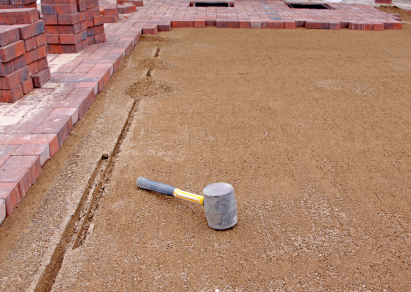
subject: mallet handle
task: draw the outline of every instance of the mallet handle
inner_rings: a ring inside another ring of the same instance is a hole
[[[169,196],[174,196],[173,192],[176,188],[172,186],[162,183],[157,182],[141,177],[140,176],[137,180],[137,186],[142,189],[153,191]]]
[[[176,188],[166,184],[153,181],[150,180],[142,177],[137,178],[137,186],[142,189],[153,191],[169,196],[172,196],[199,203],[199,204],[203,205],[203,196],[201,196],[180,190]]]

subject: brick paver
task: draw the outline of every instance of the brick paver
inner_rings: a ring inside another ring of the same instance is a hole
[[[59,149],[77,121],[82,118],[94,100],[97,93],[102,91],[126,54],[129,54],[138,41],[141,34],[155,34],[159,31],[167,31],[174,27],[196,27],[215,26],[223,28],[251,28],[294,29],[299,26],[309,29],[337,29],[368,30],[401,29],[401,23],[396,17],[365,5],[338,3],[327,4],[331,10],[292,9],[282,2],[259,2],[241,1],[229,2],[231,7],[191,7],[189,1],[147,1],[133,13],[123,15],[117,23],[105,23],[106,42],[90,46],[79,53],[70,55],[49,55],[48,59],[51,72],[51,79],[40,88],[34,90],[13,104],[0,103],[0,209],[4,205],[8,217],[41,172],[41,168]],[[7,59],[11,51],[6,48],[0,57]],[[15,41],[14,31],[9,31],[7,37]],[[19,81],[24,80],[23,72],[18,72]],[[40,83],[43,76],[38,76]],[[4,210],[0,210],[1,218]]]

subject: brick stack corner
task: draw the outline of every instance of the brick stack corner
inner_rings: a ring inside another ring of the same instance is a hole
[[[5,9],[24,8],[33,8],[37,9],[37,7],[36,0],[0,0],[0,9]]]
[[[104,22],[107,23],[114,23],[118,21],[119,19],[119,15],[122,14],[127,14],[132,13],[137,11],[137,7],[142,7],[143,5],[143,1],[141,0],[117,0],[117,4],[110,4],[103,6],[105,7],[100,7],[100,15],[104,18]]]
[[[68,53],[78,53],[90,45],[105,42],[106,38],[104,30],[104,18],[100,16],[99,5],[98,0],[42,0],[42,12],[47,36],[48,52],[53,54]]]
[[[0,10],[0,102],[14,102],[26,94],[33,90],[33,87],[40,87],[50,79],[50,71],[47,60],[47,42],[44,23],[39,17],[37,9],[29,8],[21,8],[19,9],[4,9]]]

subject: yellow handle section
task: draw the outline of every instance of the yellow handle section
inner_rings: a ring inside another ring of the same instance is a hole
[[[176,197],[180,198],[194,202],[196,202],[202,205],[203,205],[203,196],[198,195],[183,191],[176,188],[173,192],[173,195]]]

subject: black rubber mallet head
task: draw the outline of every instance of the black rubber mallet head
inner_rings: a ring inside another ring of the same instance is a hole
[[[198,203],[204,206],[206,216],[209,227],[216,230],[225,230],[234,226],[237,222],[237,206],[233,188],[230,184],[224,183],[213,183],[204,188],[203,192],[203,196],[198,195],[183,191],[169,185],[157,182],[141,177],[137,178],[137,186],[141,189],[143,189],[157,192],[165,195],[177,197]]]

